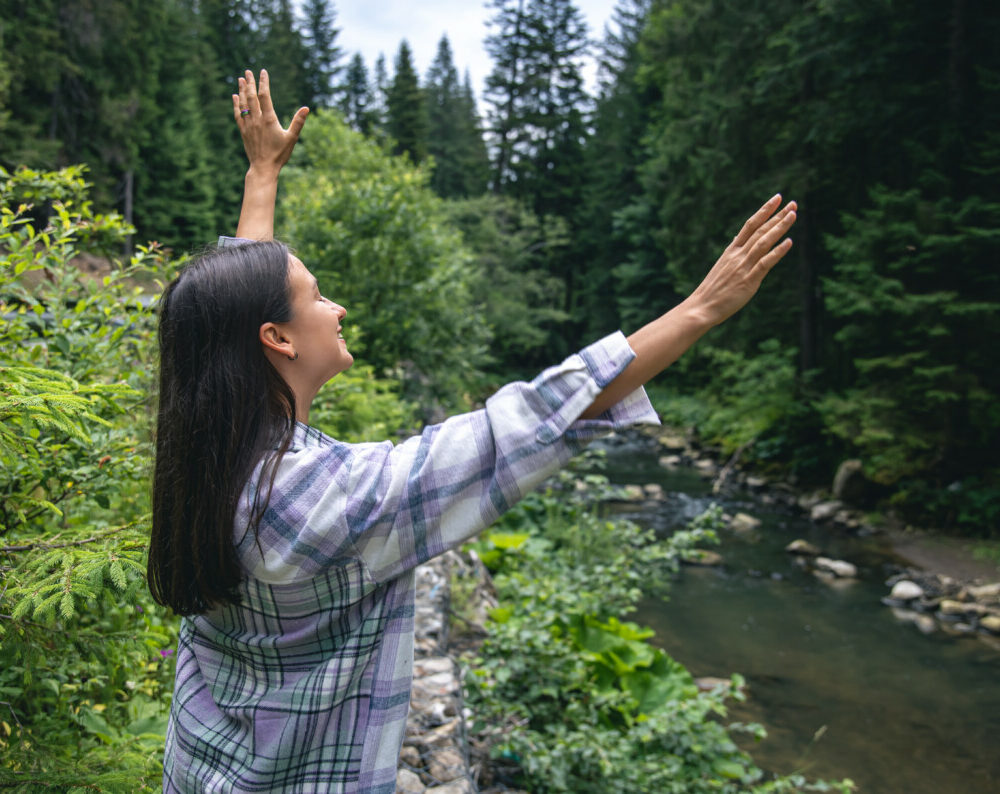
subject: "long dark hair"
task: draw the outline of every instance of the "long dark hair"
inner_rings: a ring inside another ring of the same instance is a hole
[[[271,472],[267,488],[256,488],[250,523],[254,532],[268,501],[276,463],[288,448],[294,430],[295,402],[292,390],[264,355],[258,332],[264,322],[285,322],[291,319],[287,248],[278,242],[260,242],[218,249],[192,261],[168,287],[161,298],[159,330],[160,372],[151,540],[148,563],[148,582],[153,598],[181,615],[195,614],[221,604],[234,602],[242,575],[234,540],[234,521],[240,497],[259,461]]]

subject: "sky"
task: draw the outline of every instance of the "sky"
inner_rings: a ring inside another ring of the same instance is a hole
[[[333,4],[337,13],[336,26],[341,30],[336,42],[345,53],[345,63],[356,52],[361,52],[370,73],[379,54],[384,53],[389,74],[393,74],[393,62],[401,40],[405,38],[410,45],[418,73],[423,81],[434,57],[441,35],[447,34],[452,47],[454,62],[461,76],[468,69],[477,98],[481,98],[485,79],[492,68],[492,63],[484,48],[483,41],[487,34],[486,22],[492,14],[486,7],[484,0],[341,0]],[[587,19],[589,38],[600,40],[616,4],[615,0],[576,0],[575,4]],[[588,89],[594,91],[596,69],[589,58],[584,74]]]

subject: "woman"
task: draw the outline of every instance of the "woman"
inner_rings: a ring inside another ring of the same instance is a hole
[[[267,73],[261,71],[259,92],[250,71],[240,81],[233,108],[250,163],[237,235],[241,238],[192,263],[167,287],[160,306],[161,375],[149,581],[154,596],[183,616],[165,758],[164,791],[393,792],[411,685],[415,566],[479,532],[595,437],[619,427],[658,421],[641,386],[675,360],[706,331],[742,307],[791,245],[780,241],[795,220],[795,205],[773,197],[746,224],[690,298],[626,339],[620,332],[598,341],[530,382],[509,384],[488,400],[484,409],[450,419],[403,443],[343,444],[308,426],[310,403],[321,386],[353,362],[340,329],[346,310],[323,297],[305,265],[272,239],[276,182],[309,112],[303,107],[283,130],[272,108]]]

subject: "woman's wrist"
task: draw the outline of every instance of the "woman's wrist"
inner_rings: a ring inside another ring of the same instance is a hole
[[[268,187],[272,185],[276,186],[280,175],[281,166],[263,166],[259,164],[251,164],[248,168],[245,175],[245,184],[257,187]]]

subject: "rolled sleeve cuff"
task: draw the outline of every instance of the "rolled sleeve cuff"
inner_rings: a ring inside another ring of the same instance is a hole
[[[218,247],[220,248],[237,246],[247,244],[255,241],[245,238],[223,236],[218,237]]]
[[[635,424],[660,425],[659,417],[650,402],[644,388],[640,386],[593,420],[578,420],[571,425],[574,432],[591,431],[596,435],[611,429],[617,430]],[[622,331],[617,331],[583,349],[579,354],[597,385],[603,390],[622,373],[635,356]]]

